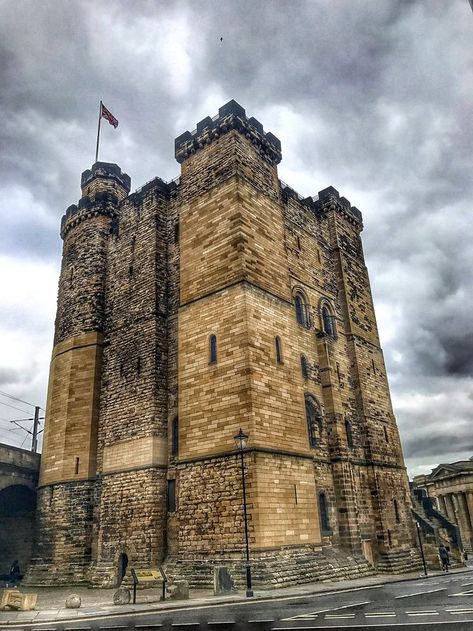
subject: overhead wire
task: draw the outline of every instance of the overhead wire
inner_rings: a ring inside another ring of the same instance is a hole
[[[44,411],[40,406],[36,406],[36,405],[25,401],[19,398],[9,394],[5,392],[0,390],[0,395],[4,396],[9,398],[33,407],[40,407],[40,409]]]
[[[29,412],[23,409],[21,409],[15,406],[13,406],[10,404],[6,403],[2,401],[0,401],[0,404],[11,408],[16,410],[20,411],[25,414],[29,414]]]

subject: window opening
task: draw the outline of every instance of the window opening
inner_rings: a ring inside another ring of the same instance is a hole
[[[301,372],[304,379],[308,379],[309,377],[309,366],[307,358],[303,355],[301,355]]]
[[[167,481],[167,512],[176,512],[176,482],[173,478]]]
[[[211,335],[209,339],[209,359],[210,363],[216,363],[217,361],[217,339],[215,335]]]
[[[177,417],[173,419],[172,424],[171,450],[171,452],[173,456],[177,456],[178,454],[178,450],[179,428],[179,424],[178,417]]]
[[[395,514],[396,522],[399,523],[400,523],[400,515],[397,501],[395,498],[393,501],[393,505]]]
[[[282,354],[282,348],[281,339],[278,335],[277,337],[276,335],[275,340],[276,359],[278,363],[283,363]]]
[[[328,507],[328,502],[325,493],[321,492],[319,495],[319,510],[321,526],[322,532],[326,532],[330,531],[330,525]]]
[[[346,434],[347,444],[350,449],[353,448],[353,438],[352,429],[350,421],[346,420],[348,421],[345,421],[345,428]]]
[[[75,473],[76,475],[79,474],[80,457],[76,457],[75,460]]]
[[[301,294],[297,293],[294,298],[296,313],[296,318],[299,325],[309,328],[309,324],[308,311],[307,306]]]
[[[310,447],[316,448],[318,444],[318,437],[321,427],[321,416],[320,411],[315,401],[311,395],[305,395],[305,407]]]
[[[322,309],[322,317],[323,329],[326,334],[334,337],[333,317],[330,312],[327,306],[324,305]]]
[[[180,226],[179,222],[176,222],[174,225],[174,243],[176,243],[179,241],[180,233]]]

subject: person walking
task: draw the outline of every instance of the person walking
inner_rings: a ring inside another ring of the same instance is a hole
[[[438,551],[439,557],[443,571],[448,573],[449,561],[449,554],[447,550],[443,544],[440,544]]]
[[[18,560],[14,560],[10,567],[10,570],[7,581],[7,587],[16,587],[18,583],[22,577],[19,565]]]

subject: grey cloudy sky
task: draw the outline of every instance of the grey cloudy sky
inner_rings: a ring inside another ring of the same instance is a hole
[[[121,122],[117,130],[103,125],[101,159],[118,163],[131,177],[135,189],[156,175],[169,180],[180,172],[173,158],[173,139],[233,97],[282,140],[283,154],[280,177],[305,196],[332,185],[364,212],[364,244],[395,408],[410,474],[425,472],[438,463],[473,456],[473,309],[472,280],[473,14],[467,0],[208,0],[170,1],[0,0],[0,390],[44,406],[52,336],[60,255],[59,220],[67,206],[78,201],[80,172],[93,163],[98,105],[100,98]],[[25,416],[4,402],[30,412],[27,406],[0,396],[0,440],[22,444],[25,435],[8,431],[8,420]]]

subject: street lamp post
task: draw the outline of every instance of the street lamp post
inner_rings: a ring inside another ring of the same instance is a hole
[[[245,477],[244,458],[244,451],[247,445],[248,437],[240,428],[239,434],[233,437],[240,454],[241,462],[241,473],[242,481],[243,501],[245,534],[246,552],[246,583],[247,587],[246,592],[246,597],[253,597],[254,593],[252,588],[251,569],[249,551],[248,524],[247,516],[246,493]]]

